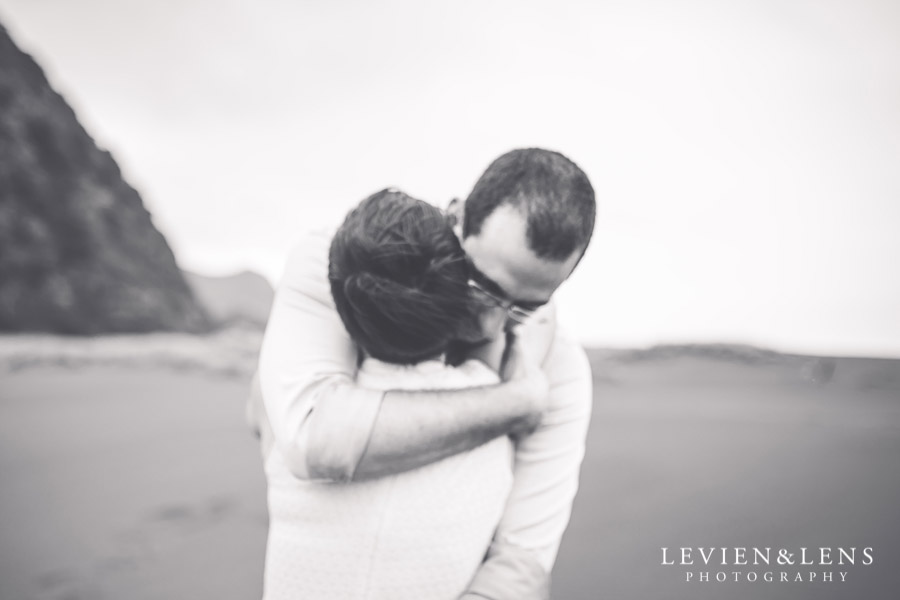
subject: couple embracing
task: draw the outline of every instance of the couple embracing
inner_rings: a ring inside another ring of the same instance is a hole
[[[489,166],[463,204],[455,201],[445,212],[392,188],[363,199],[335,232],[308,235],[293,251],[278,289],[261,350],[258,380],[250,405],[252,418],[261,433],[270,517],[263,599],[350,599],[419,600],[548,598],[549,578],[576,492],[591,408],[591,372],[583,349],[556,329],[551,296],[578,264],[591,238],[595,215],[594,192],[584,172],[564,155],[541,149],[521,149],[502,155]]]

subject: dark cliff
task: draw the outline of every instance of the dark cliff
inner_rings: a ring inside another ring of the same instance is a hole
[[[203,331],[210,327],[206,312],[196,301],[163,235],[156,229],[138,193],[124,180],[113,157],[94,143],[64,99],[51,88],[42,70],[29,55],[20,50],[0,25],[0,331],[40,331],[73,334],[166,330]]]

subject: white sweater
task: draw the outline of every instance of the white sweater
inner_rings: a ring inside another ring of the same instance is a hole
[[[500,437],[478,448],[408,472],[364,482],[332,483],[300,480],[292,475],[282,454],[275,447],[266,462],[270,522],[264,581],[264,600],[453,600],[463,593],[481,563],[503,512],[512,484],[513,447],[508,437]],[[453,389],[495,384],[498,376],[478,361],[469,361],[454,369],[434,360],[407,367],[367,359],[358,374],[358,385],[372,389]]]

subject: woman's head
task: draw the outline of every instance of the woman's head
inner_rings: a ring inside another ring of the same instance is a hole
[[[335,305],[347,330],[356,343],[372,357],[388,362],[410,364],[441,355],[452,340],[461,338],[475,326],[478,305],[470,293],[465,256],[456,237],[439,209],[396,190],[391,189],[378,192],[362,201],[346,218],[332,240],[329,257],[329,277]]]

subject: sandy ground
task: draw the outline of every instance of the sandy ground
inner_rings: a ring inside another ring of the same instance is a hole
[[[706,356],[614,358],[595,352],[595,409],[580,491],[554,574],[554,599],[845,598],[896,599],[900,581],[900,372],[897,362],[841,360],[827,384],[813,383],[800,361],[723,361]],[[0,599],[243,599],[259,597],[266,531],[265,488],[256,446],[242,422],[246,375],[243,370],[154,367],[146,361],[29,361],[13,364],[0,373]],[[662,566],[662,546],[676,559],[681,546],[802,548],[858,548],[856,565],[742,567]],[[792,582],[746,582],[749,572],[787,572]],[[794,583],[797,572],[807,579],[810,571],[832,571],[835,583]],[[716,572],[742,571],[742,583],[715,583]],[[710,571],[710,583],[685,583],[688,571],[699,579],[701,571]],[[873,547],[874,564],[862,565],[862,547]]]

